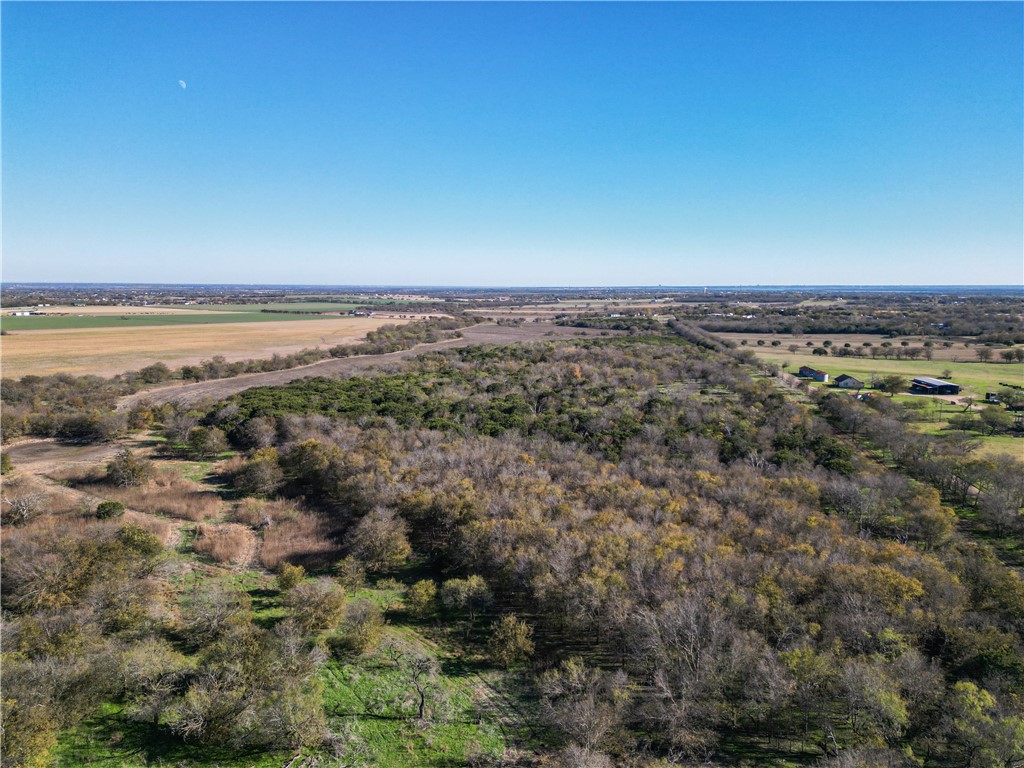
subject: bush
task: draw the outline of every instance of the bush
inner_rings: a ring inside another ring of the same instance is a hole
[[[107,477],[110,482],[119,487],[135,487],[143,485],[153,477],[153,468],[151,462],[136,457],[131,450],[126,448],[119,452],[107,466]]]
[[[264,448],[256,451],[253,455],[234,476],[234,485],[243,495],[271,495],[283,484],[284,475],[278,463],[278,451],[273,448]]]
[[[163,546],[158,537],[141,526],[134,523],[129,523],[121,527],[118,534],[119,539],[125,547],[145,557],[153,556],[162,551]]]
[[[190,431],[186,442],[190,454],[199,459],[212,458],[228,449],[227,441],[223,432],[215,427],[209,428],[198,426]]]
[[[0,451],[0,475],[7,474],[13,471],[14,467],[9,455],[6,452]]]
[[[283,593],[289,591],[301,583],[305,577],[305,569],[300,565],[293,565],[289,563],[284,563],[278,576],[276,581],[277,589]]]
[[[285,602],[290,609],[297,624],[307,633],[318,634],[335,628],[344,617],[346,608],[346,595],[344,589],[326,578],[300,584],[292,588],[285,597]]]
[[[405,597],[405,605],[408,612],[413,616],[419,618],[424,618],[432,614],[436,609],[438,590],[436,583],[429,579],[424,579],[413,584],[408,590]]]
[[[384,633],[385,621],[381,610],[377,604],[370,600],[360,599],[348,606],[340,635],[331,640],[332,651],[338,656],[365,654],[377,648]]]
[[[348,592],[355,592],[361,589],[365,586],[366,576],[366,570],[362,563],[356,558],[352,556],[346,556],[335,565],[334,569],[337,579]]]
[[[103,520],[123,516],[125,509],[124,504],[118,501],[108,501],[99,502],[96,509],[96,518]]]

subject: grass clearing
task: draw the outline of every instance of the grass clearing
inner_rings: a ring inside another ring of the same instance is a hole
[[[417,718],[418,696],[401,664],[394,663],[381,648],[369,655],[352,661],[331,660],[324,665],[321,674],[325,687],[325,701],[332,730],[347,730],[373,754],[377,764],[397,768],[424,768],[467,764],[468,751],[496,755],[500,754],[504,746],[504,738],[498,725],[483,718],[471,674],[466,668],[443,657],[438,659],[441,670],[434,688],[427,698],[427,716],[422,721]],[[432,654],[428,645],[416,642],[414,633],[404,631],[399,634],[402,642],[412,645],[415,653]]]

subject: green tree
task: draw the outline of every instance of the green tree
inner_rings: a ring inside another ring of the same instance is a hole
[[[908,383],[906,378],[897,374],[892,374],[881,377],[873,382],[873,387],[890,395],[890,397],[903,392],[907,389]]]
[[[405,595],[405,607],[411,615],[418,618],[424,618],[433,613],[436,609],[438,590],[436,583],[430,579],[425,579],[416,582],[410,586]]]
[[[498,666],[508,668],[519,662],[529,659],[533,655],[534,647],[532,639],[533,629],[513,614],[506,614],[491,626],[491,631],[488,643],[488,649],[491,657]]]
[[[1013,425],[1013,416],[1003,408],[999,406],[991,406],[982,410],[978,416],[983,426],[988,429],[990,435],[1008,431]]]
[[[449,610],[466,611],[471,626],[474,622],[477,614],[491,605],[493,601],[492,593],[483,578],[477,575],[473,575],[465,579],[449,579],[443,583],[440,591],[441,601],[445,608]]]
[[[122,516],[126,508],[122,502],[109,500],[98,503],[96,510],[96,517],[99,519],[108,519]]]

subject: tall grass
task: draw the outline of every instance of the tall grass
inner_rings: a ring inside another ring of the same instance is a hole
[[[208,556],[218,562],[240,565],[246,563],[250,558],[255,548],[255,538],[252,532],[243,526],[235,524],[211,525],[204,525],[197,526],[196,532],[197,536],[193,544],[194,549],[197,553]]]
[[[171,471],[165,471],[157,474],[155,478],[145,485],[133,488],[119,488],[105,484],[101,485],[103,495],[122,502],[129,508],[144,512],[197,522],[204,521],[220,513],[222,505],[221,499],[216,493],[202,490],[202,486]]]
[[[330,537],[328,526],[317,516],[309,513],[297,513],[264,528],[261,562],[267,569],[277,569],[285,562],[302,565],[309,570],[327,567],[340,558],[340,549]]]

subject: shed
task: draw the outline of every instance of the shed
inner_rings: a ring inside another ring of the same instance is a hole
[[[834,382],[837,387],[851,389],[860,389],[864,387],[864,382],[852,376],[846,374],[842,374],[835,378]]]
[[[917,394],[948,395],[955,395],[960,393],[960,386],[950,382],[929,377],[921,377],[911,380],[910,392]]]

